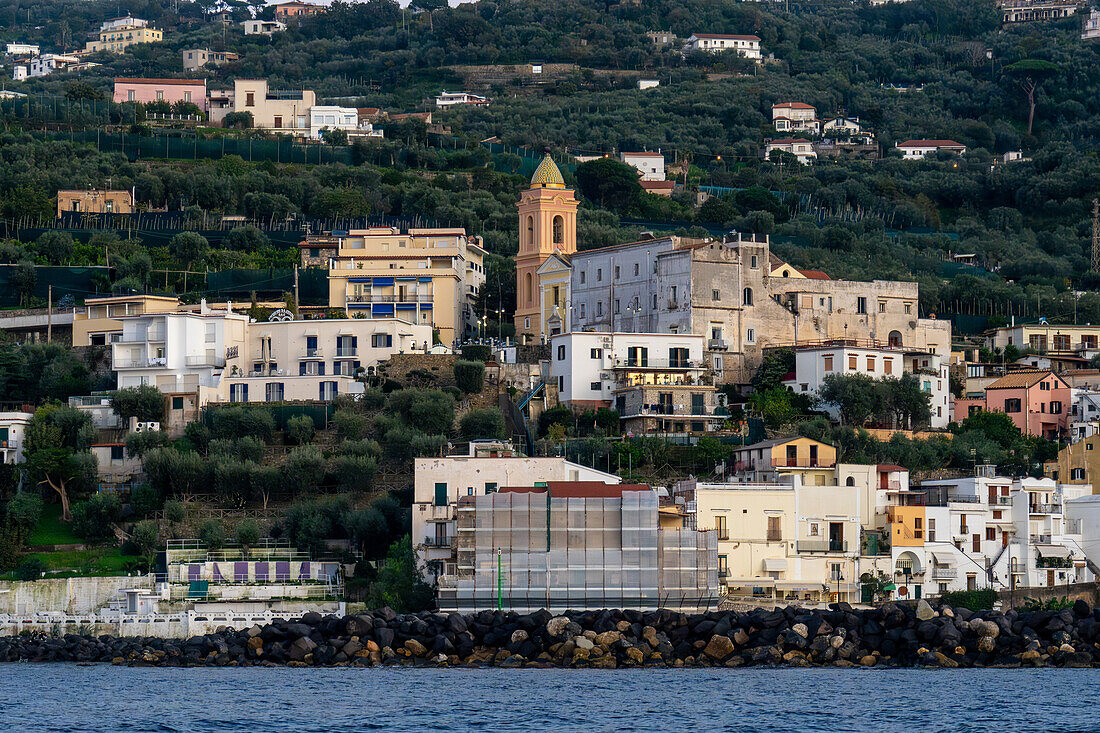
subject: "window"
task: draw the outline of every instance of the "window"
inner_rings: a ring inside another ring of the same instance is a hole
[[[434,501],[434,506],[448,506],[448,499],[447,482],[435,482]]]
[[[1070,480],[1085,480],[1085,470],[1082,468],[1072,468],[1070,474]]]
[[[192,92],[188,91],[187,91],[185,92],[184,93],[184,102],[188,103],[192,102]]]
[[[648,366],[648,349],[645,347],[628,347],[628,366]]]
[[[246,96],[245,105],[247,107],[251,107],[255,106],[254,92],[246,92]]]
[[[875,372],[875,357],[868,356],[866,359],[866,368],[868,372]]]
[[[1018,398],[1005,399],[1004,410],[1007,413],[1017,413],[1021,412],[1021,400]]]
[[[744,288],[743,293],[743,306],[749,307],[753,305],[753,292],[751,288]]]
[[[157,90],[156,93],[156,101],[164,101],[164,92],[161,90]]]
[[[670,300],[674,303],[676,303],[678,299],[678,290],[677,286],[671,286],[670,291]]]
[[[583,302],[582,304],[581,302],[580,307],[579,315],[582,319],[586,317],[586,306]]]
[[[1088,452],[1089,451],[1093,450],[1094,446],[1095,445],[1091,442],[1087,442],[1089,443],[1086,443],[1085,448]]]
[[[754,269],[758,268],[758,256],[753,254],[750,258],[750,267]]]
[[[371,335],[371,346],[374,348],[392,348],[392,334],[381,334],[377,333]]]
[[[634,276],[638,276],[640,271],[640,266],[638,263],[634,263],[633,268],[633,274]]]
[[[928,524],[927,539],[930,543],[935,541],[935,518],[929,518],[927,524]]]
[[[884,359],[883,364],[883,370],[884,374],[892,374],[892,359]]]
[[[136,95],[135,90],[129,90],[127,93],[127,101],[128,101],[132,102],[136,100]]]
[[[124,446],[120,445],[111,445],[111,460],[124,460]]]
[[[596,317],[602,317],[603,313],[602,301],[597,301],[596,306]]]
[[[1051,401],[1050,404],[1050,410],[1049,410],[1051,414],[1060,414],[1062,411],[1062,405],[1061,401]]]
[[[230,402],[248,402],[248,384],[232,384],[230,387]]]
[[[617,282],[620,278],[620,268],[619,266],[615,266],[614,271],[614,278]]]
[[[615,315],[620,313],[620,300],[615,298],[614,303],[614,311]]]
[[[728,530],[726,522],[726,517],[722,515],[717,515],[715,518],[715,528],[718,540],[728,540],[729,538]]]
[[[602,387],[601,386],[601,382],[596,381],[590,383],[590,389],[597,392],[601,391]]]
[[[721,326],[712,325],[711,327],[710,338],[713,340],[721,340],[723,332]]]
[[[184,407],[184,397],[173,397],[171,410],[182,410]]]
[[[558,345],[557,350],[557,359],[560,361],[565,359],[565,353],[566,349],[564,345]]]
[[[767,516],[767,524],[766,541],[782,541],[782,536],[781,523],[782,517],[778,516]]]
[[[991,527],[986,527],[986,536],[985,538],[987,541],[991,541],[995,540],[995,528]]]
[[[564,392],[565,388],[564,376],[558,376],[558,388],[559,392]]]
[[[857,314],[867,314],[867,299],[864,297],[857,297],[856,310]]]
[[[590,358],[595,359],[602,359],[602,350],[598,348],[594,348],[590,350]]]
[[[720,292],[718,289],[713,289],[712,292],[712,301],[720,301],[721,297]]]
[[[267,383],[265,397],[267,402],[281,402],[284,398],[284,383]]]
[[[680,347],[669,349],[669,366],[682,368],[689,366],[689,349]]]
[[[879,313],[885,313],[886,311],[886,305],[887,305],[885,301],[880,301],[878,304],[878,309]]]
[[[1047,382],[1041,382],[1040,385],[1040,390],[1043,391],[1049,391],[1050,389],[1050,384]]]
[[[652,307],[655,311],[658,307],[658,296],[655,292],[652,297]]]
[[[912,304],[910,303],[905,303],[904,306],[904,313],[907,315],[911,314],[912,308]]]
[[[824,364],[823,368],[825,372],[833,372],[833,356],[829,355],[824,357]]]
[[[552,224],[553,244],[562,244],[564,241],[564,218],[560,215],[556,215],[553,220]]]
[[[849,355],[848,360],[848,370],[854,370],[858,369],[857,362],[857,357],[854,355]]]
[[[586,280],[586,272],[582,270],[580,273],[580,284],[585,284]]]
[[[748,328],[746,334],[746,341],[749,343],[755,343],[755,330],[752,328]]]
[[[598,267],[596,274],[596,281],[601,283],[602,279],[602,269]]]
[[[981,535],[977,534],[972,534],[972,551],[975,553],[981,553]]]

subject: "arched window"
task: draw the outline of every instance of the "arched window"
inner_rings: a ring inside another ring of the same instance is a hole
[[[533,288],[533,280],[532,273],[528,272],[525,275],[525,301],[528,305],[533,304],[534,297]]]
[[[529,248],[533,248],[535,242],[534,233],[534,221],[533,216],[528,215],[527,220],[527,244]]]
[[[552,226],[553,234],[553,244],[563,244],[564,240],[564,218],[560,215],[556,215],[553,220]]]
[[[888,334],[888,346],[895,348],[899,348],[903,346],[901,332],[894,330]]]
[[[854,477],[850,476],[846,478],[846,482],[845,485],[850,487],[855,485],[855,481]]]
[[[743,293],[743,305],[747,307],[753,305],[753,292],[751,288],[744,288]]]
[[[787,278],[789,277],[789,270],[785,269],[782,272],[782,277]]]

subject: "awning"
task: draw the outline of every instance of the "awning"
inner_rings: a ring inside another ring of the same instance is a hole
[[[1059,545],[1037,544],[1036,549],[1039,555],[1044,558],[1060,558],[1065,559],[1069,558],[1070,554],[1069,548]]]
[[[775,585],[776,581],[771,578],[728,578],[723,582],[730,587],[746,587],[750,586],[761,587],[771,587]]]
[[[787,570],[787,562],[785,558],[764,558],[764,567],[766,572],[781,572]]]
[[[935,564],[949,566],[955,565],[955,559],[953,555],[949,555],[941,552],[933,552],[932,556]]]
[[[776,581],[776,589],[789,590],[823,591],[825,587],[821,582],[816,583],[802,580],[794,580],[790,581]]]

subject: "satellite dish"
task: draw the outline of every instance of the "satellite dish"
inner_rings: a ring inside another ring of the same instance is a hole
[[[268,321],[271,322],[285,322],[294,320],[294,316],[292,312],[285,308],[281,308],[272,312],[269,316]]]

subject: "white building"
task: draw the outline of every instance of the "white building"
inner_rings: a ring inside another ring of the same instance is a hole
[[[926,593],[932,595],[948,591],[981,588],[1055,587],[1092,580],[1094,576],[1087,566],[1082,532],[1083,521],[1066,515],[1067,501],[1090,495],[1091,486],[1058,484],[1052,479],[1012,479],[988,474],[959,479],[922,482],[921,489],[926,492],[924,558],[916,568],[923,574]]]
[[[359,125],[358,118],[358,109],[351,107],[317,105],[310,108],[309,136],[319,140],[322,130],[337,130],[352,131],[357,129]]]
[[[1100,9],[1093,8],[1084,19],[1082,34],[1082,40],[1088,40],[1100,38]]]
[[[1071,423],[1070,442],[1075,443],[1085,438],[1091,437],[1097,433],[1100,425],[1100,390],[1094,388],[1080,387],[1071,388],[1072,403],[1070,410]]]
[[[80,63],[80,59],[76,55],[56,54],[44,54],[30,60],[28,76],[33,77],[39,77],[47,75],[57,71],[66,71]]]
[[[897,149],[903,152],[903,159],[921,159],[934,152],[943,151],[959,154],[965,153],[966,147],[960,143],[950,140],[933,140],[918,139],[901,142],[896,145]]]
[[[643,181],[665,181],[665,160],[661,151],[654,152],[620,152],[620,161],[638,170]]]
[[[783,102],[772,106],[773,125],[778,132],[806,132],[816,134],[820,131],[820,122],[817,118],[817,111],[814,106],[799,102]]]
[[[28,67],[25,65],[16,65],[13,67],[12,80],[19,81],[25,80],[28,76]]]
[[[855,375],[860,374],[876,379],[885,378],[898,378],[903,374],[913,375],[919,382],[922,390],[930,396],[930,426],[934,428],[946,428],[953,415],[949,385],[949,360],[929,349],[904,348],[901,343],[901,334],[897,333],[895,342],[867,342],[839,339],[794,346],[796,367],[793,378],[784,382],[796,393],[818,395],[826,377],[831,374]],[[822,405],[835,420],[839,417],[839,409],[833,405]]]
[[[7,43],[5,47],[7,56],[38,56],[40,53],[40,45],[15,42],[13,43]]]
[[[444,90],[441,94],[435,97],[435,103],[437,108],[444,108],[458,105],[467,104],[477,106],[482,106],[490,104],[490,100],[486,97],[467,92],[448,92]]]
[[[645,90],[653,88],[659,87],[660,81],[656,79],[639,79],[637,82],[637,88],[640,90]]]
[[[842,135],[858,135],[863,131],[863,127],[858,117],[850,117],[841,115],[836,117],[825,120],[822,125],[822,130],[823,134]]]
[[[719,409],[713,376],[704,356],[704,335],[696,334],[570,332],[550,337],[550,376],[562,403],[577,408],[612,407],[618,411],[625,430],[637,434],[653,432],[706,432],[720,426],[726,419],[726,412]]]
[[[0,412],[0,458],[4,464],[22,463],[26,428],[33,417],[33,413],[18,411]]]
[[[772,152],[777,150],[793,154],[801,164],[809,164],[817,160],[817,154],[813,148],[811,141],[801,138],[782,138],[765,141],[765,160],[770,159]]]
[[[760,37],[753,35],[737,35],[696,33],[690,36],[684,46],[684,51],[702,51],[714,53],[726,51],[735,51],[749,59],[761,60]]]
[[[244,35],[260,35],[271,36],[275,34],[286,30],[286,24],[279,21],[268,21],[256,19],[251,19],[242,22]]]
[[[538,485],[553,481],[586,481],[607,484],[621,484],[618,476],[571,462],[561,457],[527,457],[516,455],[510,444],[493,441],[476,441],[471,444],[467,455],[414,459],[414,494],[412,510],[412,539],[427,581],[440,574],[451,575],[455,573],[456,554],[454,546],[456,509],[460,497],[486,495],[501,488]]]

